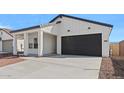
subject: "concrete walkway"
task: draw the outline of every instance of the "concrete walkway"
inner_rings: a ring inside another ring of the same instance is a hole
[[[30,79],[64,79],[97,79],[99,74],[100,66],[102,58],[100,57],[96,57],[78,56],[68,56],[62,55],[64,56],[56,56],[42,57],[38,58],[34,57],[23,57],[28,60],[26,60],[22,62],[3,67],[0,68],[0,78],[5,78],[12,79],[10,78],[27,79],[25,78]]]

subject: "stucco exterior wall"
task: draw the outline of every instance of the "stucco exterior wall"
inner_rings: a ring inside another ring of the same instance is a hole
[[[43,55],[51,54],[55,54],[56,52],[56,36],[51,35],[46,33],[43,33]]]
[[[58,29],[56,28],[59,28],[54,25],[49,25],[51,26],[41,27],[41,31],[45,32],[46,33],[52,34],[53,35],[57,35],[57,33]]]
[[[2,37],[2,40],[9,40],[13,39],[12,36],[9,35],[9,34],[2,30],[0,30],[0,37]],[[1,33],[2,31],[2,35]]]
[[[91,23],[83,21],[81,21],[65,17],[62,17],[62,23],[59,25],[61,25],[59,30],[58,30],[57,45],[57,53],[60,54],[61,54],[61,37],[64,36],[68,36],[79,35],[94,34],[98,33],[102,33],[102,56],[107,57],[109,56],[109,37],[111,30],[111,28],[109,27],[103,26],[96,24]],[[57,20],[53,22],[56,22],[61,19],[57,19]],[[89,26],[91,29],[88,29]],[[67,31],[70,30],[70,32]]]
[[[42,36],[43,37],[43,41],[38,39],[38,43],[39,41],[41,45],[42,43],[43,45],[42,49],[40,48],[39,50],[37,49],[29,49],[29,46],[28,49],[26,48],[28,54],[36,54],[40,53],[38,51],[41,49],[42,51],[43,49],[43,54],[49,54],[54,52],[55,50],[55,39],[54,35],[56,36],[57,40],[57,54],[61,54],[61,37],[64,36],[82,35],[90,34],[94,34],[101,33],[102,35],[102,56],[104,57],[108,57],[109,55],[109,36],[112,28],[110,27],[108,27],[92,23],[91,23],[84,21],[77,20],[65,17],[61,17],[63,18],[57,18],[53,23],[52,21],[53,25],[45,26],[41,27],[41,28],[26,30],[15,33],[13,34],[20,34],[29,33],[27,34],[29,35],[24,37],[26,38],[25,40],[27,40],[27,36],[28,38],[28,43],[33,43],[33,40],[36,36],[37,38]],[[38,31],[40,31],[44,32],[43,34],[39,36]],[[61,21],[61,23],[57,24],[56,23],[57,21]],[[27,46],[28,46],[27,42],[26,45]],[[90,27],[90,29],[87,28]]]
[[[0,30],[0,36],[2,39],[3,40],[12,40],[13,38],[13,37],[4,31],[2,30]],[[0,51],[3,51],[2,46],[2,41],[0,41]]]

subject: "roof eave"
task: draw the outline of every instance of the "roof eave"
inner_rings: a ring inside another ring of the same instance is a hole
[[[19,32],[26,31],[33,29],[40,28],[42,26],[38,25],[36,26],[25,28],[20,29],[11,31],[11,33],[15,33]]]
[[[100,25],[109,27],[113,28],[113,25],[105,23],[95,21],[81,18],[71,16],[62,14],[59,14],[59,15],[55,17],[55,18],[48,22],[50,23],[56,20],[56,19],[60,17],[61,19],[62,15],[64,17],[66,17],[79,20],[88,22]]]

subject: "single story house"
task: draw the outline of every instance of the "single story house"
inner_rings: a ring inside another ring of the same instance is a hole
[[[113,27],[112,25],[104,23],[94,21],[80,18],[62,14],[59,15],[51,20],[48,24],[44,25],[39,25],[27,28],[19,29],[20,30],[15,30],[11,32],[13,35],[13,53],[15,56],[18,52],[18,46],[19,42],[17,41],[22,41],[22,48],[23,46],[22,52],[24,52],[24,55],[35,55],[42,56],[50,54],[54,54],[75,55],[82,55],[95,56],[99,56],[108,57],[109,55],[109,37]]]
[[[1,28],[0,29],[0,52],[4,52],[13,53],[13,46],[12,48],[13,42],[13,38],[12,34],[11,34],[9,29]]]

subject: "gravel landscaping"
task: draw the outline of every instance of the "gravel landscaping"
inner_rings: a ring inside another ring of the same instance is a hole
[[[24,60],[24,59],[19,58],[21,57],[13,56],[7,56],[9,57],[4,57],[0,58],[0,67],[1,67],[12,64],[20,62]]]
[[[103,58],[102,61],[99,75],[99,79],[124,79],[124,57],[113,57],[111,58]]]

